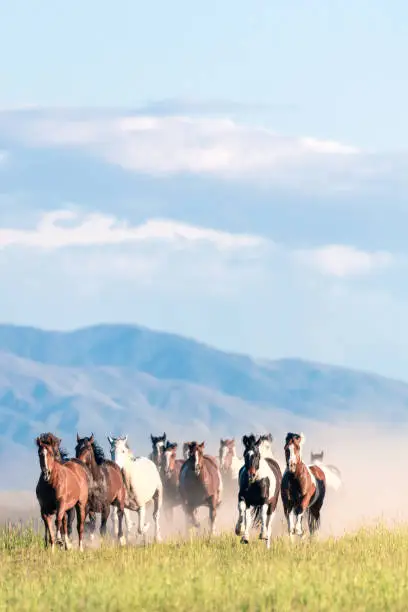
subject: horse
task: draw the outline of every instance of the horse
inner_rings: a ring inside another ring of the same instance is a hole
[[[244,463],[244,459],[237,456],[235,438],[231,439],[220,439],[219,456],[219,461],[220,469],[223,479],[223,483],[230,486],[238,482],[239,472]]]
[[[245,449],[244,454],[244,465],[239,472],[238,510],[239,514],[235,530],[236,535],[241,537],[241,543],[249,544],[249,533],[252,517],[254,525],[261,523],[260,539],[266,541],[266,547],[270,548],[271,531],[274,515],[276,511],[282,480],[282,474],[278,463],[270,457],[262,457],[260,449],[262,442],[261,438],[256,439],[253,433],[249,436],[243,436],[242,441]]]
[[[130,449],[128,445],[128,435],[121,437],[107,437],[110,444],[112,460],[116,462],[120,468],[122,472],[126,488],[126,494],[125,507],[130,510],[137,511],[139,520],[138,527],[138,534],[143,535],[148,531],[149,525],[145,520],[146,504],[153,500],[154,504],[153,517],[155,525],[155,531],[154,538],[156,542],[161,541],[160,522],[160,512],[163,501],[163,487],[160,475],[158,469],[153,461],[145,457],[135,457]]]
[[[323,464],[324,450],[319,453],[312,452],[310,461],[312,465],[318,465],[322,469],[325,474],[326,478],[326,482],[327,488],[330,488],[336,491],[338,491],[342,485],[342,476],[340,470],[335,466],[331,464]]]
[[[198,444],[194,441],[189,443],[189,458],[183,463],[180,473],[180,482],[179,489],[186,515],[187,523],[197,528],[200,526],[196,516],[197,508],[201,506],[206,506],[209,508],[210,530],[211,535],[215,535],[215,528],[217,508],[220,506],[223,486],[221,474],[215,458],[204,454],[205,443]]]
[[[53,448],[55,458],[60,464],[65,463],[70,460],[67,451],[61,447],[61,439],[56,436],[50,432],[41,434],[39,437],[42,441],[50,444]],[[67,530],[68,538],[71,538],[72,532],[72,526],[75,516],[75,508],[73,507],[67,511]],[[48,530],[46,530],[46,535],[48,538]],[[57,527],[57,518],[55,524]]]
[[[173,519],[173,509],[182,503],[179,490],[179,483],[180,471],[183,464],[184,460],[176,458],[178,445],[177,443],[170,443],[168,440],[162,454],[162,459],[160,472],[163,484],[164,502],[165,511],[170,521]]]
[[[77,516],[77,526],[79,542],[79,550],[83,551],[83,536],[89,489],[89,475],[85,465],[74,459],[69,460],[61,464],[55,453],[54,442],[49,439],[39,436],[36,441],[41,472],[36,489],[36,494],[45,528],[45,548],[50,542],[52,552],[54,551],[55,541],[51,526],[52,516],[56,513],[56,538],[58,542],[62,542],[61,529],[64,535],[65,550],[71,549],[71,545],[68,534],[67,513],[71,508],[75,508]]]
[[[121,472],[117,464],[112,461],[105,459],[103,450],[96,442],[92,433],[90,437],[85,437],[81,438],[77,432],[77,444],[75,448],[76,458],[84,463],[89,469],[92,475],[92,480],[90,485],[88,503],[90,512],[101,513],[101,520],[100,533],[102,537],[106,536],[107,526],[107,521],[109,517],[111,504],[117,508],[117,514],[119,522],[118,535],[119,542],[122,546],[126,543],[123,534],[123,522],[124,506],[126,491]],[[95,524],[93,521],[91,532],[91,540],[94,536]]]
[[[325,498],[326,488],[326,481],[325,474],[319,466],[315,465],[307,466],[302,459],[302,448],[305,442],[305,434],[287,433],[284,449],[287,467],[282,480],[281,494],[285,516],[287,520],[289,536],[292,540],[293,535],[304,536],[302,521],[305,512],[307,513],[309,532],[311,537],[315,535],[320,527],[320,513]]]
[[[160,470],[162,456],[164,448],[166,444],[167,437],[165,431],[162,436],[154,436],[151,434],[152,451],[149,455],[148,458],[155,463],[156,467]]]
[[[188,441],[183,443],[183,447],[182,452],[184,460],[185,461],[187,461],[189,457],[189,448],[192,443],[191,441]]]

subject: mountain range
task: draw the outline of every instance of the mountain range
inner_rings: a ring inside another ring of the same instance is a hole
[[[270,361],[224,352],[190,339],[133,325],[110,325],[106,324],[65,332],[10,325],[0,325],[0,464],[14,466],[0,472],[0,488],[29,487],[39,474],[33,439],[42,431],[53,431],[63,439],[63,444],[73,454],[76,432],[87,436],[92,431],[106,448],[106,434],[128,434],[131,447],[139,454],[148,453],[150,434],[166,432],[171,440],[204,439],[212,446],[210,451],[217,452],[218,437],[239,436],[248,431],[271,431],[277,442],[288,428],[312,427],[312,423],[334,424],[338,422],[367,421],[371,423],[406,423],[408,419],[408,384],[368,373],[294,359]]]

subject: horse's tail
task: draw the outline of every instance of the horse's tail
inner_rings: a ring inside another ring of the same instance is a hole
[[[320,517],[320,511],[316,516],[316,513],[313,513],[312,508],[308,510],[307,517],[308,522],[309,532],[312,533],[316,532],[320,527],[321,520]]]
[[[259,526],[261,523],[262,510],[262,506],[260,504],[259,506],[255,506],[251,508],[252,526],[255,527]]]

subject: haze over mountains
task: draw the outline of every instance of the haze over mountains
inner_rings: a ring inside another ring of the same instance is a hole
[[[311,434],[312,422],[334,423],[360,419],[381,424],[389,421],[406,423],[408,413],[408,385],[372,374],[293,359],[271,361],[254,359],[244,355],[228,354],[187,338],[130,325],[100,325],[69,332],[44,331],[36,328],[1,325],[0,330],[0,405],[1,461],[4,466],[11,451],[21,462],[21,469],[11,471],[1,470],[0,487],[28,486],[38,472],[33,440],[42,431],[53,430],[62,438],[69,452],[73,452],[76,431],[86,434],[93,431],[106,447],[105,434],[129,433],[131,446],[140,454],[148,451],[150,433],[166,431],[170,439],[180,441],[193,437],[207,440],[215,453],[218,436],[236,435],[238,439],[246,430],[271,431],[278,442],[287,428],[307,428]]]

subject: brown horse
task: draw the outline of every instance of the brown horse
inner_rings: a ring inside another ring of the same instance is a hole
[[[181,468],[184,463],[183,459],[177,459],[177,452],[178,444],[167,441],[167,443],[163,450],[160,471],[163,487],[164,507],[168,520],[172,521],[173,517],[173,509],[182,503],[179,488],[179,481]]]
[[[211,535],[215,534],[215,525],[217,509],[221,502],[222,488],[222,483],[221,474],[215,458],[204,454],[205,443],[190,442],[189,447],[189,457],[182,466],[180,474],[180,484],[179,488],[185,511],[187,520],[189,523],[197,528],[200,526],[196,515],[198,506],[206,506],[209,508],[209,514],[211,529]]]
[[[220,439],[219,456],[219,461],[220,469],[225,487],[235,492],[238,486],[238,478],[240,470],[244,464],[244,459],[237,456],[235,438],[230,439]]]
[[[302,459],[302,449],[305,439],[304,434],[287,433],[284,448],[287,468],[282,479],[281,494],[285,516],[288,522],[288,531],[291,539],[295,534],[302,538],[304,534],[302,525],[303,513],[307,512],[309,531],[312,537],[320,527],[320,512],[325,498],[326,486],[325,474],[318,465],[307,466]]]
[[[105,536],[107,528],[107,521],[109,517],[111,504],[117,508],[118,522],[118,538],[121,545],[125,544],[125,539],[123,535],[123,520],[126,491],[121,470],[117,464],[110,460],[106,460],[102,449],[96,442],[92,433],[90,437],[80,438],[77,432],[77,444],[75,450],[76,458],[84,463],[90,470],[92,477],[89,489],[89,494],[88,505],[91,512],[101,513],[101,521],[100,532],[101,536]],[[94,535],[95,522],[91,527],[91,539]]]
[[[62,542],[61,530],[63,530],[65,548],[69,549],[71,545],[68,535],[67,511],[75,507],[77,516],[77,525],[79,541],[79,549],[83,551],[83,535],[88,496],[88,476],[86,467],[76,460],[70,460],[64,463],[60,462],[56,455],[53,441],[39,436],[36,440],[41,471],[36,489],[36,493],[45,527],[45,547],[50,542],[52,551],[54,551],[55,539],[51,528],[52,516],[56,514],[56,540]]]
[[[162,460],[162,456],[164,449],[166,445],[167,437],[165,431],[162,436],[156,436],[150,435],[152,446],[152,451],[148,457],[156,466],[159,471],[160,469]]]

